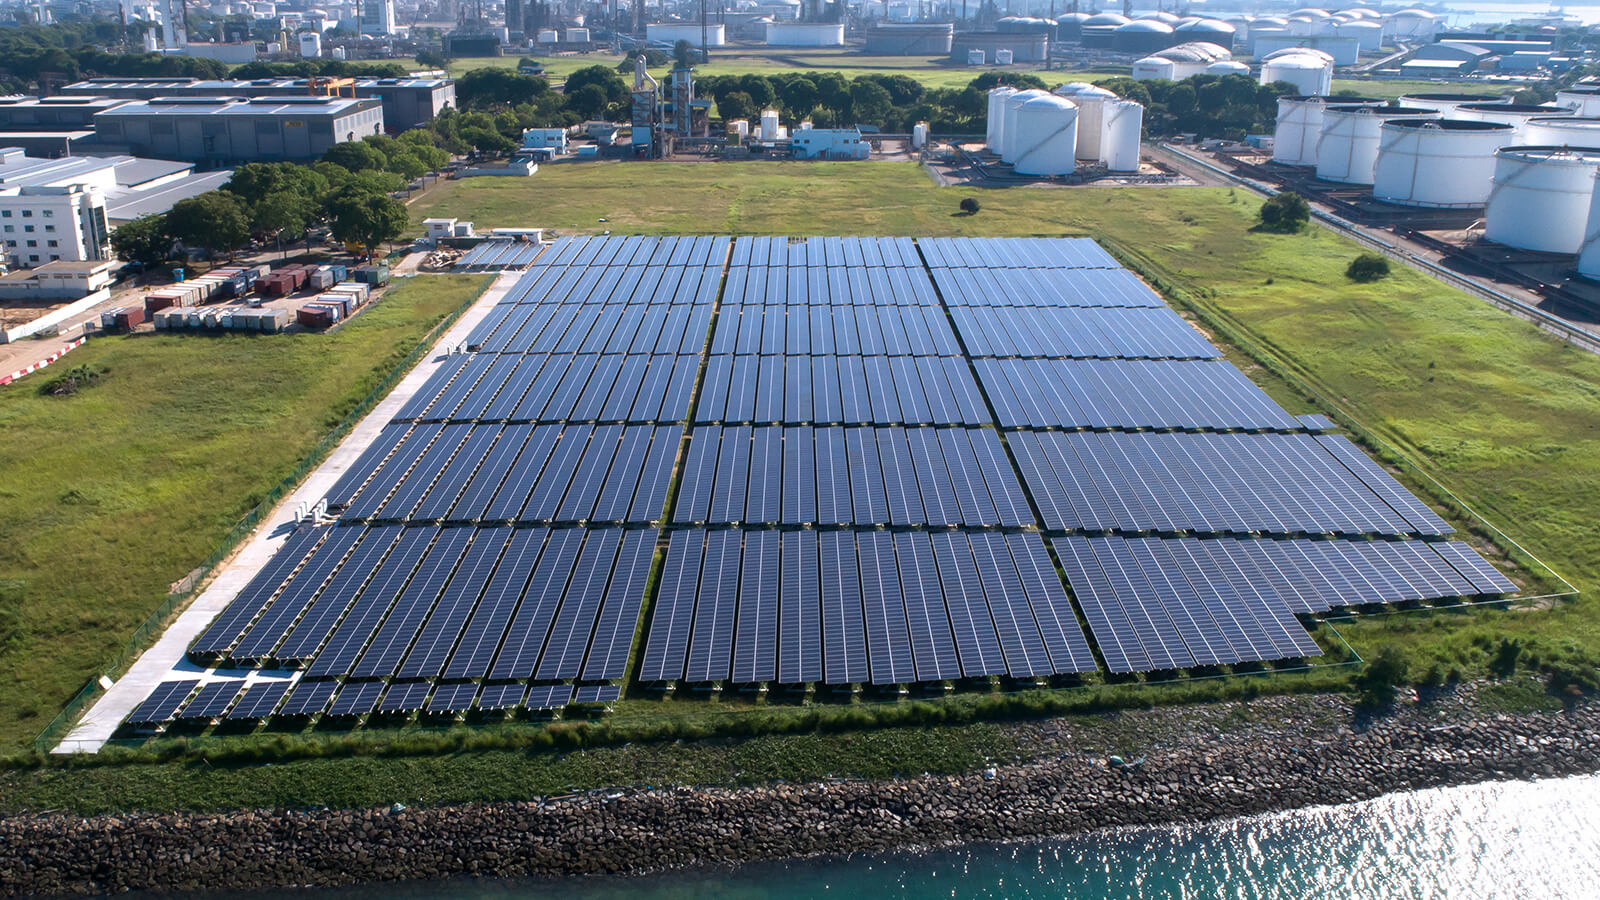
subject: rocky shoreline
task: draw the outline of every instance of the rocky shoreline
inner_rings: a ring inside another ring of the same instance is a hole
[[[626,791],[529,801],[401,810],[251,810],[222,814],[131,814],[88,818],[51,814],[0,819],[0,895],[77,895],[137,890],[237,890],[469,876],[532,876],[640,872],[688,866],[1078,833],[1114,826],[1187,822],[1365,799],[1396,791],[1506,779],[1560,776],[1600,771],[1600,703],[1579,703],[1560,713],[1473,714],[1460,696],[1426,704],[1406,702],[1393,713],[1368,722],[1339,697],[1299,697],[1209,706],[1203,715],[1177,708],[1120,714],[1118,725],[1167,733],[1191,715],[1197,724],[1185,736],[1156,740],[1137,769],[1116,767],[1092,735],[1076,739],[1051,722],[1027,724],[1039,754],[1034,761],[957,777],[931,776],[892,781]]]

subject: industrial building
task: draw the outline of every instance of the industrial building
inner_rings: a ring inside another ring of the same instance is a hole
[[[0,231],[9,265],[26,268],[54,261],[100,260],[110,258],[109,233],[122,223],[146,215],[164,213],[176,202],[221,187],[231,176],[231,170],[195,174],[193,163],[121,156],[50,159],[28,156],[19,147],[0,148]]]
[[[1040,34],[996,32],[966,32],[954,34],[950,58],[960,61],[968,60],[971,53],[982,53],[984,59],[995,60],[1002,51],[1010,53],[1013,63],[1041,63],[1047,61],[1049,41],[1048,35]]]
[[[213,165],[249,162],[315,160],[335,144],[383,133],[384,120],[380,100],[373,98],[287,97],[248,99],[168,98],[129,102],[96,115],[95,128],[102,145],[122,147],[134,155],[187,160]]]
[[[397,132],[427,124],[445,109],[456,106],[455,81],[446,78],[325,79],[316,81],[300,78],[270,78],[246,80],[213,80],[182,78],[149,77],[145,78],[98,78],[73,83],[62,88],[62,97],[88,97],[148,100],[165,97],[230,98],[304,97],[326,95],[329,91],[361,98],[378,98],[382,103],[386,129]],[[87,124],[79,127],[92,127],[92,115]],[[107,105],[117,105],[109,99]]]
[[[793,132],[791,146],[794,157],[801,160],[866,160],[870,154],[870,147],[858,128],[822,129],[802,128]]]

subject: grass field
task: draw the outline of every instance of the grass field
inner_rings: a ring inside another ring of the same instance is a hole
[[[1600,485],[1600,360],[1406,268],[1376,285],[1355,285],[1342,275],[1357,246],[1320,228],[1287,237],[1251,231],[1259,199],[1236,189],[939,189],[912,163],[618,164],[552,165],[528,180],[471,179],[443,184],[414,205],[413,216],[457,215],[485,228],[500,225],[544,226],[567,232],[981,235],[1093,234],[1180,295],[1181,305],[1222,327],[1275,369],[1263,369],[1236,349],[1231,356],[1292,412],[1333,408],[1371,430],[1581,588],[1593,588],[1600,550],[1589,537]],[[125,562],[193,543],[197,555],[209,546],[186,531],[223,527],[249,505],[241,496],[273,481],[227,465],[253,447],[288,387],[239,385],[238,360],[198,362],[186,356],[194,348],[230,348],[230,342],[172,339],[104,341],[97,352],[176,346],[190,369],[167,366],[138,385],[178,416],[227,420],[207,435],[209,454],[143,437],[143,421],[103,434],[93,414],[72,418],[108,465],[1,483],[0,510],[38,521],[41,502],[58,516],[67,493],[106,482],[92,472],[128,466],[129,445],[160,460],[139,476],[183,466],[228,512],[204,510],[193,494],[125,517],[131,528],[86,514],[62,523],[51,542],[26,542],[32,572],[95,566],[108,553]],[[314,793],[333,802],[378,796],[398,778],[427,795],[431,778],[470,799],[563,782],[599,786],[616,771],[698,779],[706,769],[738,781],[733,747],[707,758],[698,744],[663,746],[649,766],[619,750],[590,750],[582,777],[537,753],[480,750],[441,757],[423,741],[406,760],[308,760],[265,773],[255,794],[249,766],[215,775],[191,765],[42,770],[0,778],[37,803],[73,794],[115,808],[185,786],[184,803],[280,802]],[[1363,657],[1392,642],[1409,651],[1414,678],[1433,665],[1471,677],[1488,672],[1500,637],[1520,639],[1525,667],[1600,657],[1596,602],[1588,596],[1539,609],[1466,611],[1368,618],[1339,626]],[[779,777],[811,777],[808,751],[858,774],[955,767],[1003,740],[974,725],[948,731],[951,752],[915,739],[889,736],[858,763],[838,749],[870,735],[840,735],[813,747],[797,736],[770,739]],[[61,604],[76,628],[77,666],[56,666],[33,633],[26,638],[28,663],[64,672],[93,670],[93,646],[113,647],[138,615],[93,617],[95,590],[113,590],[119,575],[78,574],[77,605]],[[44,435],[6,452],[25,456],[48,444],[62,456],[81,455],[49,412],[58,401],[0,394],[0,422],[25,417]],[[268,371],[332,407],[361,395],[303,370],[328,358],[310,353]],[[36,724],[53,712],[50,681],[32,680]],[[504,780],[460,787],[511,757],[524,758]],[[198,370],[227,386],[209,394],[189,388]],[[648,718],[652,700],[624,703],[623,718]],[[138,493],[124,482],[102,502],[134,503]],[[117,593],[152,604],[164,586]],[[978,216],[955,215],[964,197],[981,200]],[[1263,689],[1302,689],[1308,682],[1279,677]],[[4,674],[21,685],[25,667],[6,657]],[[657,704],[663,718],[704,701]],[[118,360],[99,397],[110,393],[127,362]],[[162,583],[183,573],[174,558],[158,576]],[[8,737],[27,736],[20,719],[5,721]],[[1147,697],[1203,696],[1150,687]],[[23,553],[24,530],[2,553]],[[231,417],[240,406],[259,408],[252,416]],[[3,555],[0,576],[18,567]],[[1311,404],[1301,388],[1330,400]],[[66,693],[78,683],[61,676]]]
[[[330,334],[192,336],[147,334],[93,339],[60,364],[0,390],[0,584],[0,614],[0,690],[0,747],[9,752],[26,744],[115,652],[177,581],[209,554],[221,538],[366,395],[436,322],[485,287],[484,277],[445,276],[409,280],[360,317]],[[103,373],[98,384],[70,397],[43,396],[38,387],[59,376],[64,366],[86,366]]]

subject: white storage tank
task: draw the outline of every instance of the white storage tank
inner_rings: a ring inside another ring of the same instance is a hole
[[[1531,251],[1571,254],[1581,251],[1589,218],[1596,174],[1600,169],[1600,149],[1533,147],[1505,147],[1497,153],[1492,187],[1485,214],[1485,239]]]
[[[1013,64],[1014,58],[1014,50],[1007,48],[995,49],[995,65],[1006,66]]]
[[[1282,82],[1292,85],[1298,94],[1304,96],[1327,96],[1331,91],[1333,64],[1331,60],[1309,53],[1290,53],[1266,60],[1261,69],[1260,82],[1265,85]]]
[[[321,35],[314,32],[306,32],[298,35],[299,53],[302,58],[318,58],[321,54]]]
[[[536,34],[536,43],[545,44],[552,44],[559,43],[559,35],[557,31],[553,29],[539,29]]]
[[[1597,177],[1590,203],[1590,209],[1583,243],[1578,260],[1578,269],[1579,273],[1592,279],[1600,280],[1600,203],[1595,202],[1594,195],[1600,193],[1600,177]]]
[[[1518,141],[1527,145],[1543,146],[1600,147],[1600,117],[1589,117],[1572,116],[1568,117],[1542,117],[1528,120],[1520,131]]]
[[[1046,176],[1067,175],[1074,171],[1078,130],[1078,110],[1072,101],[1043,92],[1019,106],[1014,120],[1015,132],[1011,140],[1014,169],[1018,174]]]
[[[1175,62],[1155,55],[1134,61],[1132,68],[1132,77],[1136,80],[1173,80],[1176,68]]]
[[[1111,172],[1138,172],[1142,132],[1142,120],[1144,109],[1141,104],[1130,100],[1107,101],[1102,106],[1102,131],[1100,147],[1100,159]]]
[[[1320,96],[1286,96],[1279,98],[1273,150],[1273,161],[1284,165],[1313,166],[1317,165],[1317,143],[1322,132],[1324,112],[1330,100]],[[1338,104],[1342,106],[1384,106],[1386,101],[1374,98],[1339,98]]]
[[[768,46],[812,47],[830,47],[843,45],[845,26],[841,23],[799,22],[772,22],[765,25],[765,41]]]
[[[569,28],[565,30],[565,41],[569,43],[586,43],[590,42],[590,29],[586,28]]]
[[[1316,145],[1316,174],[1319,179],[1352,184],[1369,185],[1373,183],[1381,139],[1381,127],[1385,120],[1405,118],[1437,119],[1441,115],[1433,110],[1337,104],[1325,107],[1322,129]]]
[[[1231,60],[1213,62],[1206,67],[1205,74],[1222,76],[1231,75],[1239,75],[1248,76],[1251,72],[1249,65],[1242,62]]]
[[[1496,163],[1495,152],[1516,140],[1516,129],[1508,124],[1463,120],[1415,118],[1384,121],[1374,178],[1373,196],[1382,201],[1411,206],[1457,208],[1482,207],[1488,200]]]
[[[1056,89],[1054,93],[1073,102],[1078,107],[1078,126],[1077,153],[1079,159],[1100,161],[1102,156],[1103,114],[1104,106],[1119,99],[1115,93],[1096,85],[1085,83],[1073,83]]]
[[[967,53],[967,64],[970,66],[981,66],[985,64],[985,51],[981,49],[970,49]]]
[[[1398,99],[1399,104],[1408,107],[1433,109],[1446,114],[1452,113],[1457,107],[1468,104],[1509,104],[1513,98],[1509,95],[1480,94],[1468,93],[1416,93],[1404,95]]]
[[[917,122],[913,128],[911,138],[911,146],[913,150],[919,150],[926,146],[928,142],[928,137],[929,125],[925,122]]]
[[[1015,93],[1006,99],[1003,106],[1002,143],[1001,157],[1004,162],[1015,163],[1016,137],[1015,125],[1018,112],[1023,104],[1040,96],[1046,96],[1047,92],[1035,89],[1030,89]]]
[[[1489,104],[1464,104],[1456,108],[1452,117],[1472,120],[1498,122],[1512,125],[1517,128],[1520,141],[1523,129],[1530,120],[1537,118],[1575,115],[1573,110],[1553,105],[1518,104],[1506,103],[1491,103]]]
[[[779,139],[779,114],[774,110],[764,110],[760,117],[760,136],[762,141],[773,141]]]
[[[1004,102],[1018,91],[1006,85],[989,90],[987,97],[986,146],[989,152],[999,155],[1003,148],[1003,136]]]
[[[1600,87],[1589,85],[1575,85],[1557,92],[1555,102],[1560,105],[1574,110],[1577,115],[1584,116],[1600,116]]]

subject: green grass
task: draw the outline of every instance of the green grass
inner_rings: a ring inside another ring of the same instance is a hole
[[[101,383],[70,397],[42,396],[38,389],[62,370],[50,368],[0,391],[0,579],[20,582],[19,630],[0,649],[0,748],[25,746],[91,676],[96,675],[177,581],[209,555],[222,537],[366,395],[435,323],[486,286],[485,277],[442,276],[410,279],[349,324],[328,334],[202,336],[151,334],[93,339],[64,363],[102,371]]]

